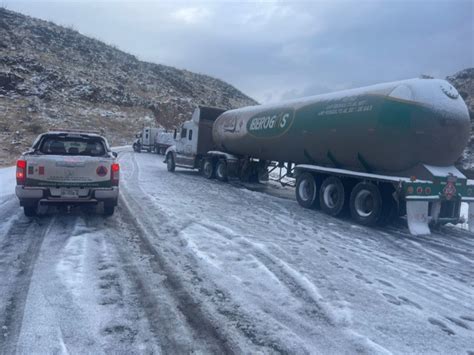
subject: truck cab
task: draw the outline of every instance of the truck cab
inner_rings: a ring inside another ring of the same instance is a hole
[[[199,126],[194,120],[190,120],[183,123],[180,128],[179,135],[176,140],[176,152],[181,155],[188,156],[194,156],[197,152],[197,146],[199,130]]]
[[[155,145],[155,138],[159,130],[158,128],[148,127],[144,127],[142,131],[137,133],[136,135],[136,139],[133,144],[133,148],[135,152],[140,152],[143,150],[150,152],[154,149]]]
[[[196,108],[190,120],[183,123],[180,127],[175,136],[175,144],[167,149],[165,162],[168,164],[168,170],[173,171],[176,166],[185,168],[196,169],[201,169],[204,161],[208,154],[216,148],[212,136],[212,132],[213,122],[226,110],[218,108],[201,106]]]

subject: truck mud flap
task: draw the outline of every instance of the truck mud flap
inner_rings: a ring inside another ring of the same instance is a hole
[[[425,201],[407,201],[406,205],[408,226],[410,234],[417,236],[422,235],[429,235],[430,233],[429,223],[430,219],[428,215],[428,207],[429,203]]]
[[[469,231],[474,233],[474,202],[470,202],[468,205],[468,225]]]

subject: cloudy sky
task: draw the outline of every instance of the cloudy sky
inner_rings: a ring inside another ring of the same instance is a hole
[[[381,82],[415,77],[421,74],[444,77],[464,68],[474,66],[474,0],[385,0],[267,1],[201,1],[59,0],[55,1],[33,0],[0,0],[0,4],[9,9],[72,27],[84,34],[95,37],[137,56],[139,59],[173,66],[211,75],[224,80],[263,103],[327,92]]]

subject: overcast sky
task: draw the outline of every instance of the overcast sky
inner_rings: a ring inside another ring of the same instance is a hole
[[[164,64],[214,76],[230,83],[262,103],[327,92],[381,82],[416,77],[423,73],[437,77],[444,77],[465,68],[474,66],[474,0],[431,0],[337,1],[189,1],[65,0],[55,1],[33,0],[0,0],[0,4],[12,10],[75,28],[82,33],[102,40],[147,61]]]

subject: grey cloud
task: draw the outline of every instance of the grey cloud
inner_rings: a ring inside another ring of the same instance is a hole
[[[145,2],[111,1],[97,3],[84,0],[69,2],[50,2],[27,0],[6,1],[6,5],[11,9],[67,25],[72,25],[81,32],[114,44],[144,60],[161,63],[215,76],[229,82],[261,102],[284,99],[416,76],[424,73],[442,77],[474,64],[473,45],[473,1],[416,0],[412,1],[337,1],[315,2],[229,2],[215,1]]]

